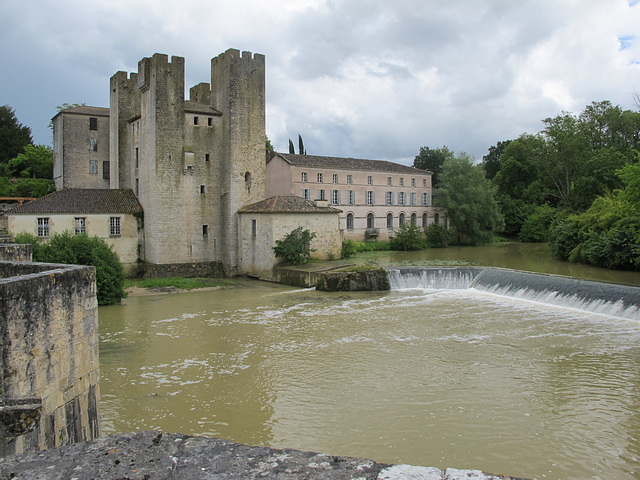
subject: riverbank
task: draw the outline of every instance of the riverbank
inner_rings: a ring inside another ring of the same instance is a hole
[[[215,438],[203,437],[147,431],[103,437],[96,440],[22,455],[0,458],[0,479],[18,478],[26,480],[91,479],[187,479],[220,480],[268,478],[275,479],[376,480],[399,480],[408,478],[418,480],[524,480],[506,476],[487,474],[477,470],[461,470],[449,468],[443,471],[432,467],[382,464],[366,459],[328,455],[289,449],[275,449],[259,446],[248,446]]]

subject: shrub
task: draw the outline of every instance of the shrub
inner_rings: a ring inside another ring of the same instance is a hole
[[[61,234],[53,234],[48,243],[43,242],[41,238],[25,233],[17,234],[14,240],[18,243],[31,243],[32,247],[33,261],[40,262],[85,265],[90,265],[96,267],[96,277],[97,297],[99,305],[107,305],[117,303],[127,295],[124,289],[124,271],[117,255],[105,241],[97,237],[89,237],[85,234],[79,235],[71,235],[68,231]]]
[[[400,250],[404,251],[415,250],[419,250],[427,248],[426,240],[422,231],[419,227],[408,222],[406,222],[390,236],[390,246],[392,250]]]
[[[427,227],[425,231],[427,245],[432,248],[441,248],[449,246],[453,240],[452,234],[445,228],[441,224],[433,223]]]
[[[549,228],[555,216],[555,209],[547,204],[545,204],[536,208],[532,214],[525,220],[518,235],[519,240],[523,242],[538,242],[540,243],[547,242],[549,238]]]
[[[295,265],[306,263],[311,252],[309,245],[311,241],[316,235],[315,233],[301,227],[298,227],[288,234],[287,234],[283,240],[276,240],[276,246],[273,247],[276,257],[284,257],[286,260]]]
[[[349,258],[355,255],[359,251],[358,249],[357,242],[350,240],[346,240],[342,242],[341,257],[343,259]]]

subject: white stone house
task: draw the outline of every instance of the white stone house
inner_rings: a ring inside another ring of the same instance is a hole
[[[55,233],[69,232],[73,234],[85,233],[91,237],[96,236],[102,239],[114,249],[127,272],[131,272],[137,265],[142,245],[142,207],[130,189],[64,189],[16,207],[6,212],[9,233],[14,236],[22,232],[27,232],[47,240]]]
[[[273,267],[283,263],[285,259],[275,258],[273,248],[276,244],[276,240],[281,240],[289,233],[300,226],[316,234],[310,245],[311,257],[326,260],[340,258],[342,243],[341,233],[339,229],[339,210],[328,206],[325,202],[312,202],[297,196],[275,196],[244,207],[239,212],[239,263],[241,271],[248,275],[267,280],[274,280]]]
[[[344,232],[344,239],[361,240],[371,239],[388,240],[392,232],[407,221],[425,228],[431,223],[444,221],[443,211],[432,206],[431,172],[387,161],[275,153],[267,159],[267,196],[278,195],[294,195],[310,200],[327,200],[330,205],[340,209],[340,227]]]

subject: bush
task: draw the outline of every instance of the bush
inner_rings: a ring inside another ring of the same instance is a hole
[[[537,207],[531,215],[524,222],[518,236],[519,240],[523,242],[536,242],[541,243],[549,241],[549,229],[555,215],[555,209],[547,204],[544,205]]]
[[[400,251],[419,250],[427,248],[427,245],[425,237],[421,229],[417,226],[409,222],[406,222],[396,231],[390,237],[390,245],[391,249]]]
[[[356,244],[357,242],[350,240],[346,240],[342,242],[341,257],[343,259],[349,258],[353,256],[357,253],[358,253],[358,248]]]
[[[441,224],[433,223],[427,227],[425,231],[427,245],[432,248],[441,248],[449,246],[453,240],[452,234],[445,228]]]
[[[97,237],[89,237],[85,234],[79,235],[71,235],[68,231],[61,234],[53,234],[47,244],[40,238],[27,233],[18,234],[15,238],[16,243],[31,243],[33,260],[37,262],[88,265],[96,267],[96,275],[97,297],[99,305],[107,305],[117,303],[127,295],[124,289],[124,271],[117,255],[105,241]]]
[[[276,257],[283,257],[288,261],[295,265],[307,263],[311,250],[309,246],[312,239],[317,235],[309,230],[298,227],[285,236],[284,240],[276,240],[276,246],[273,247]]]

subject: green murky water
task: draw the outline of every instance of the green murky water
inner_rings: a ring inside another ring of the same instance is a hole
[[[107,433],[152,429],[223,437],[238,442],[371,458],[383,462],[476,469],[531,478],[578,479],[631,479],[640,477],[640,322],[516,300],[473,291],[439,290],[411,290],[380,293],[326,293],[246,280],[234,290],[129,298],[120,305],[100,308],[103,432]]]

